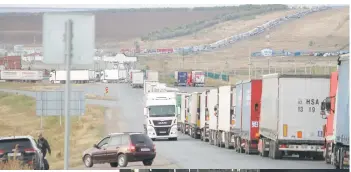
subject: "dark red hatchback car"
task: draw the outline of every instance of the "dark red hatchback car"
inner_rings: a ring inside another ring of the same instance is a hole
[[[146,135],[142,133],[129,133],[112,133],[107,136],[101,140],[98,144],[94,144],[92,148],[90,148],[83,152],[83,156],[82,159],[86,167],[91,167],[96,164],[110,163],[111,167],[118,167],[116,166],[125,167],[128,165],[128,162],[133,162],[142,161],[145,166],[151,166],[156,155],[156,151],[155,146],[150,138]]]

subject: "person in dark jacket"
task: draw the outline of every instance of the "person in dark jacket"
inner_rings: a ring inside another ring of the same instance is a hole
[[[38,141],[38,146],[41,150],[43,154],[43,157],[45,157],[48,150],[48,152],[51,156],[51,151],[50,146],[48,142],[42,135],[42,134],[41,132],[38,136],[38,140],[37,143]]]

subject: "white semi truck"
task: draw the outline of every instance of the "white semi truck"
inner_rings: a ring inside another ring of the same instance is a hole
[[[144,125],[145,133],[153,140],[166,138],[170,140],[177,140],[178,136],[177,122],[176,109],[176,92],[168,92],[167,88],[161,88],[159,89],[154,89],[159,92],[149,92],[145,94],[145,105],[144,109],[145,121]],[[175,90],[170,90],[173,91]]]
[[[70,74],[70,78],[71,82],[76,83],[89,83],[89,82],[94,80],[94,77],[89,70],[71,70]],[[50,73],[50,77],[49,79],[51,83],[65,83],[66,81],[66,71],[62,70],[57,70],[59,71],[51,71]]]
[[[43,79],[43,71],[22,70],[21,70],[1,70],[0,77],[0,79],[5,81],[8,82],[41,82]]]
[[[319,116],[320,105],[328,94],[330,87],[328,75],[298,75],[276,74],[263,75],[262,84],[261,106],[259,128],[260,139],[258,145],[258,151],[261,156],[268,156],[273,159],[280,159],[284,155],[289,155],[298,154],[300,158],[311,157],[317,159],[323,158],[324,146],[324,136],[323,132],[326,121]]]

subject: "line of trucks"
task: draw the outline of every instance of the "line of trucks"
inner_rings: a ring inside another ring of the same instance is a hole
[[[339,169],[349,168],[349,54],[340,56],[338,60],[338,71],[330,75],[298,75],[276,74],[263,75],[261,79],[253,79],[238,82],[232,86],[223,86],[202,92],[186,93],[176,93],[176,110],[178,130],[195,138],[216,146],[235,150],[240,153],[251,154],[256,154],[274,159],[280,159],[284,156],[290,156],[297,155],[302,158],[325,159],[325,162],[333,165]]]
[[[116,83],[123,83],[128,81],[128,74],[127,70],[123,69],[107,69],[102,71],[86,70],[70,70],[70,80],[74,83],[80,84],[93,82]],[[1,70],[0,75],[0,80],[8,82],[40,82],[45,79],[44,72],[40,70]],[[51,70],[49,77],[49,83],[56,84],[60,83],[62,84],[66,82],[66,70]]]

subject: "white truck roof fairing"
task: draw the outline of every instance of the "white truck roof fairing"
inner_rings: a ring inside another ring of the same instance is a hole
[[[153,92],[146,94],[145,101],[146,108],[147,106],[158,105],[176,105],[176,94],[172,92]]]

